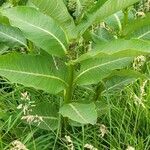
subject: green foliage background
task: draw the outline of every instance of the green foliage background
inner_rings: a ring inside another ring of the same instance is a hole
[[[58,10],[54,14],[53,9],[43,9],[49,5],[45,4],[41,5],[38,0],[27,1],[23,0],[11,0],[7,1],[0,1],[2,15],[0,15],[0,32],[2,32],[0,39],[0,137],[0,149],[7,150],[13,147],[12,142],[16,140],[20,141],[28,150],[58,150],[73,149],[81,150],[86,149],[84,145],[89,144],[99,150],[128,150],[131,148],[138,150],[150,150],[150,86],[149,77],[150,73],[149,52],[150,45],[149,41],[150,37],[149,31],[150,27],[149,10],[150,12],[150,2],[143,0],[121,11],[112,3],[109,8],[110,12],[106,11],[107,7],[98,7],[103,5],[106,0],[99,1],[73,0],[64,0],[57,8]],[[35,115],[44,116],[44,122],[38,124],[38,122],[28,123],[22,119],[24,112],[20,107],[24,106],[28,107],[28,114]],[[37,6],[44,14],[51,14],[51,20],[35,9],[27,8],[13,10],[6,9],[20,5]],[[31,73],[29,81],[29,74],[24,74],[24,79],[21,74],[8,73],[7,70],[15,69],[24,72],[32,72],[37,73],[36,77]],[[52,32],[56,37],[52,36],[48,36],[40,30],[36,30],[33,26],[31,27],[28,22]],[[71,80],[67,67],[75,63],[75,78]],[[74,85],[78,85],[74,89],[66,88],[70,82]],[[23,18],[24,24],[20,23],[18,16]],[[104,64],[101,68],[95,69],[98,64]],[[67,49],[69,49],[68,57],[64,58]],[[61,92],[65,89],[72,95]],[[71,142],[66,140],[66,136],[70,136]],[[73,101],[68,103],[68,97]],[[32,12],[37,19],[33,19]],[[78,107],[79,115],[75,110]],[[124,4],[132,2],[127,0]],[[51,6],[56,4],[51,1]],[[61,114],[66,119],[61,119]],[[13,26],[9,26],[9,20]],[[67,65],[68,58],[71,59]],[[25,15],[30,11],[30,15]],[[104,23],[99,23],[103,19]],[[43,37],[43,41],[38,35]],[[92,68],[91,72],[87,69]],[[76,26],[79,32],[76,32]],[[7,35],[14,38],[8,38]],[[94,15],[95,9],[97,13]],[[23,98],[27,99],[24,102]],[[65,102],[66,105],[61,105]],[[96,21],[93,25],[94,19]],[[24,98],[25,93],[27,94]]]

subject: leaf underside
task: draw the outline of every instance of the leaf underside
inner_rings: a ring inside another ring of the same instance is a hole
[[[43,0],[45,1],[41,0],[31,0],[34,5],[39,8],[40,12],[41,11],[45,14],[51,17],[62,27],[64,31],[67,35],[70,38],[74,38],[76,37],[75,30],[75,24],[73,19],[69,13],[67,9],[67,8],[62,0]]]
[[[66,82],[59,76],[62,76],[61,73],[54,71],[54,68],[52,64],[52,60],[49,60],[49,59],[42,56],[37,56],[17,54],[7,54],[9,55],[0,56],[0,75],[5,77],[13,83],[17,83],[22,84],[27,87],[34,87],[32,88],[43,90],[52,94],[55,94],[63,90],[67,85]]]
[[[97,118],[97,114],[96,110],[95,105],[94,103],[87,104],[75,103],[69,103],[71,104],[66,104],[61,107],[59,112],[65,117],[67,117],[72,120],[78,122],[82,124],[87,124],[89,123],[94,125],[96,122]]]
[[[79,85],[83,85],[94,84],[98,82],[104,78],[105,78],[109,75],[110,75],[112,71],[118,69],[122,69],[127,66],[132,62],[133,58],[131,57],[116,58],[108,55],[107,56],[94,58],[92,59],[87,60],[81,63],[81,67],[80,71],[76,74],[74,81],[74,83],[78,84]]]
[[[46,16],[35,9],[36,8],[29,7],[19,6],[21,7],[16,7],[8,9],[2,12],[3,14],[9,18],[10,22],[12,25],[17,27],[23,32],[27,39],[31,40],[37,46],[41,48],[50,54],[52,54],[58,56],[65,56],[67,47],[67,43],[65,34],[64,33],[60,27],[55,23],[53,19],[47,16]]]
[[[8,25],[4,25],[0,24],[0,43],[2,43],[10,47],[22,46],[20,45],[27,47],[27,43],[25,38],[21,31],[19,29],[12,27]]]

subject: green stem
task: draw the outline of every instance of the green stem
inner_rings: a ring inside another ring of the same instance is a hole
[[[28,40],[27,43],[27,50],[31,52],[35,51],[34,50],[34,46],[32,42]]]
[[[129,18],[128,14],[129,15],[128,11],[129,13],[128,8],[127,8],[123,11],[124,15],[124,22],[123,27],[125,27],[128,23],[128,16]]]
[[[99,82],[96,88],[95,93],[93,100],[93,101],[97,101],[101,95],[102,91],[104,90],[104,86],[102,82]]]
[[[69,64],[68,69],[69,73],[68,80],[68,86],[66,90],[65,98],[64,99],[64,103],[69,103],[72,99],[73,85],[74,71],[74,66],[71,64]]]

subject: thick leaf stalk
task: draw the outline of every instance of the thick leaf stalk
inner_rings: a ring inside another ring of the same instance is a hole
[[[68,87],[67,87],[64,99],[64,103],[68,103],[71,102],[72,98],[73,87],[74,73],[74,66],[71,64],[69,64],[68,69],[69,74],[68,77]]]

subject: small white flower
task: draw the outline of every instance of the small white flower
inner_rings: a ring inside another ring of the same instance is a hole
[[[138,97],[135,93],[133,97],[134,99],[134,101],[136,105],[140,105],[144,108],[146,108],[143,102],[145,101],[144,96],[146,95],[145,88],[148,81],[147,80],[143,81],[142,85],[140,87],[140,93]]]
[[[20,119],[25,120],[30,124],[31,123],[38,123],[38,126],[42,121],[43,123],[43,117],[42,116],[34,115],[26,115],[28,116],[24,116]]]
[[[101,137],[102,137],[106,136],[104,135],[108,133],[107,127],[103,124],[101,124],[100,127]]]
[[[136,16],[143,18],[146,16],[144,12],[140,11],[136,13]]]
[[[28,92],[27,91],[23,93],[21,93],[21,99],[24,100],[30,100],[30,98]]]
[[[66,140],[68,143],[72,143],[71,137],[66,135],[65,136]]]
[[[28,92],[23,92],[25,93],[21,93],[21,101],[22,99],[21,105],[20,103],[17,107],[17,109],[22,109],[24,115],[29,115],[30,113],[31,111],[32,113],[32,107],[33,107],[37,106],[33,103],[35,103],[35,101],[31,101],[29,96]]]
[[[140,105],[144,108],[146,108],[141,97],[140,99],[135,93],[134,95],[133,99],[134,97],[134,102],[136,105]]]
[[[143,66],[146,61],[146,60],[145,56],[141,56],[143,55],[139,56],[134,59],[133,66],[134,70],[140,71],[142,66]]]
[[[21,142],[18,140],[16,140],[11,143],[12,147],[10,150],[30,150],[28,149],[27,149],[25,145]]]
[[[128,146],[126,150],[135,150],[135,148],[131,146]]]
[[[89,144],[85,144],[84,148],[86,148],[90,150],[99,150],[93,146],[94,145]]]
[[[67,147],[68,145],[69,150],[76,150],[74,148],[73,141],[72,141],[70,136],[65,135],[65,138],[68,144]]]
[[[21,104],[17,106],[17,109],[22,109],[23,108],[23,104]]]

